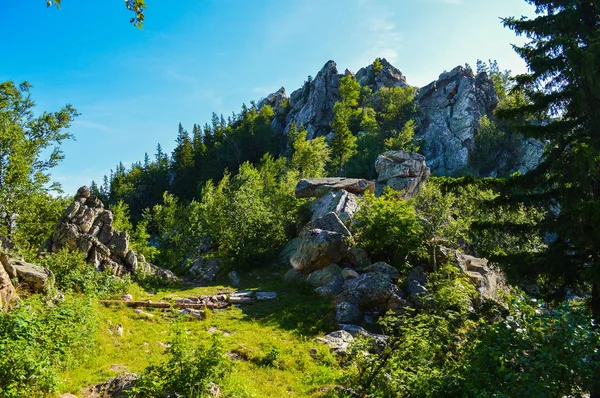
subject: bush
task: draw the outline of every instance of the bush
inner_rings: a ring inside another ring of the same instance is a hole
[[[356,235],[358,239],[358,244],[366,249],[375,261],[385,261],[398,267],[403,267],[406,263],[409,255],[414,255],[420,251],[424,230],[422,222],[418,219],[415,209],[396,192],[388,188],[380,198],[367,194],[360,210],[356,216]]]
[[[512,297],[510,315],[493,324],[482,323],[473,330],[466,356],[465,391],[471,396],[487,397],[506,396],[514,397],[573,396],[584,396],[594,377],[599,377],[595,372],[595,351],[600,343],[600,337],[585,309],[565,302],[556,308],[548,309],[544,303],[531,301],[522,296]]]
[[[80,293],[87,295],[103,297],[111,296],[126,293],[131,285],[131,281],[128,276],[119,278],[106,271],[102,272],[96,271],[93,265],[86,263],[85,259],[82,253],[78,252],[73,252],[65,248],[59,252],[50,254],[42,260],[40,265],[46,267],[52,271],[54,275],[56,284],[56,288],[63,292]]]
[[[88,298],[73,298],[68,296],[63,302],[56,304],[46,303],[41,297],[37,296],[23,301],[9,313],[0,312],[0,395],[7,398],[18,397],[40,397],[56,391],[59,383],[58,373],[68,367],[79,363],[93,352],[97,322],[95,310]]]
[[[207,396],[211,385],[219,383],[230,371],[230,364],[220,337],[215,333],[209,345],[192,345],[186,332],[180,324],[176,324],[174,332],[170,341],[170,346],[167,352],[169,356],[167,361],[159,365],[149,366],[135,383],[130,393],[131,397],[158,397],[171,396],[200,397]]]

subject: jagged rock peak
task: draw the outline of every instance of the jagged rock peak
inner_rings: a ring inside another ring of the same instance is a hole
[[[259,109],[266,105],[270,106],[276,111],[282,108],[284,102],[288,99],[285,88],[281,87],[278,91],[270,94],[266,97],[260,100],[257,105]]]
[[[50,252],[57,252],[64,248],[79,251],[86,255],[86,261],[94,266],[98,270],[108,270],[117,276],[140,271],[146,273],[151,273],[168,280],[175,280],[176,276],[169,271],[160,269],[152,264],[146,262],[142,255],[137,255],[129,246],[129,237],[126,232],[116,230],[113,226],[114,217],[112,212],[104,208],[102,201],[92,194],[87,186],[83,186],[78,191],[72,203],[63,213],[46,245],[46,250]]]
[[[499,102],[492,79],[484,73],[474,76],[472,70],[459,66],[450,71],[442,73],[437,80],[420,89],[417,94],[415,100],[420,110],[418,134],[423,141],[423,151],[431,170],[439,175],[450,175],[465,168],[469,163],[470,152],[474,150],[474,138],[479,127],[479,120],[486,115],[493,118],[493,111]]]
[[[399,69],[395,67],[384,58],[380,58],[382,69],[376,76],[375,74],[373,64],[364,67],[359,70],[356,75],[357,80],[361,86],[368,86],[375,91],[383,87],[392,87],[399,86],[404,87],[408,86],[406,78]]]

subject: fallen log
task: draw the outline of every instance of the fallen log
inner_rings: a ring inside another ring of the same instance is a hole
[[[216,304],[210,303],[187,303],[165,302],[139,301],[113,300],[100,300],[99,302],[106,306],[117,305],[124,305],[128,307],[139,308],[179,308],[202,309],[206,308],[211,309],[219,309],[224,308],[230,305],[229,303],[220,303]]]

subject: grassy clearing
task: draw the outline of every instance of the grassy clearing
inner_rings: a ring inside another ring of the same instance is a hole
[[[68,370],[61,375],[62,391],[76,394],[86,386],[104,381],[122,372],[141,372],[147,365],[159,363],[165,359],[165,350],[174,322],[180,321],[191,337],[203,342],[208,341],[214,329],[223,334],[226,348],[234,356],[232,373],[220,387],[225,396],[254,397],[296,397],[319,396],[319,388],[336,382],[341,373],[337,361],[324,346],[313,341],[314,337],[329,332],[335,328],[330,302],[314,295],[310,289],[300,286],[290,286],[282,281],[281,270],[265,269],[242,275],[242,289],[258,289],[278,292],[278,298],[274,300],[209,312],[207,319],[202,321],[157,310],[144,310],[154,315],[150,318],[134,313],[133,308],[99,306],[100,325],[98,335],[99,348],[97,355],[82,365]],[[157,300],[198,296],[233,290],[230,286],[216,284],[211,286],[166,289],[153,293],[147,293],[140,289],[133,289],[134,299],[148,299]],[[119,323],[123,328],[123,334],[119,337],[115,331]],[[317,355],[310,356],[310,348],[317,348]]]

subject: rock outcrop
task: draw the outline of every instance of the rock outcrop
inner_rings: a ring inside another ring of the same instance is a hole
[[[439,79],[420,89],[417,94],[416,101],[420,110],[419,126],[418,133],[423,142],[424,153],[433,172],[443,175],[448,175],[460,170],[467,166],[469,159],[469,152],[474,149],[474,137],[479,124],[479,120],[485,115],[491,116],[492,112],[499,102],[492,79],[485,73],[481,73],[475,76],[472,70],[459,66],[450,71],[440,75]]]
[[[405,76],[396,68],[392,65],[384,58],[380,60],[382,68],[380,72],[375,75],[373,64],[371,64],[366,67],[361,68],[356,74],[356,81],[362,86],[366,86],[370,88],[375,92],[383,87],[389,88],[397,86],[404,87],[408,86]]]
[[[368,190],[372,193],[374,193],[375,187],[373,182],[363,179],[336,177],[330,177],[328,178],[310,178],[300,180],[295,189],[295,196],[298,198],[318,198],[332,191],[338,191],[343,190],[353,194],[360,195]]]
[[[377,193],[381,193],[386,185],[398,191],[404,191],[405,197],[411,197],[418,193],[419,187],[427,178],[430,174],[430,169],[427,167],[425,157],[419,154],[398,150],[396,151],[388,151],[378,156],[375,162],[375,168],[378,175],[377,183],[379,183]]]
[[[285,119],[285,132],[293,122],[303,125],[307,130],[309,139],[326,135],[331,131],[330,125],[333,119],[333,105],[340,99],[339,94],[340,79],[344,76],[338,73],[337,67],[335,61],[328,61],[317,74],[315,78],[305,83],[303,87],[293,92],[289,98],[289,110]]]
[[[423,152],[433,173],[440,175],[451,175],[470,166],[471,152],[476,151],[475,142],[481,117],[486,115],[491,118],[499,100],[492,80],[487,73],[474,74],[472,70],[459,66],[448,72],[442,73],[437,80],[419,89],[414,102],[420,110],[418,118],[417,137],[421,139]],[[347,70],[344,74],[339,73],[335,62],[329,60],[313,79],[309,79],[303,87],[293,92],[288,99],[284,87],[258,102],[258,108],[267,105],[273,107],[275,114],[272,125],[275,131],[285,133],[293,122],[306,128],[310,139],[320,136],[331,136],[331,126],[334,104],[340,99],[339,92],[340,79],[351,72]],[[491,175],[519,170],[524,173],[535,167],[541,160],[544,148],[541,142],[534,140],[517,138],[514,143],[515,149],[497,148],[494,155],[494,161],[497,165],[494,170],[486,171]],[[372,64],[361,69],[354,75],[361,86],[371,88],[374,92],[383,87],[409,86],[406,77],[385,59],[381,59],[382,68],[377,74]]]
[[[134,274],[139,271],[155,274],[160,277],[175,278],[172,273],[145,262],[144,256],[138,256],[129,246],[129,235],[125,232],[116,230],[113,226],[113,213],[109,210],[105,209],[103,204],[96,196],[92,195],[88,187],[83,186],[78,191],[73,202],[65,211],[57,224],[53,233],[46,244],[46,250],[50,252],[57,252],[64,248],[85,253],[86,261],[94,266],[98,270],[109,270],[114,276],[121,276],[125,274]]]
[[[437,255],[441,260],[449,263],[455,266],[468,276],[471,283],[477,290],[479,294],[479,298],[478,302],[485,300],[499,300],[499,292],[508,292],[508,286],[505,276],[500,270],[490,266],[487,259],[479,258],[461,253],[454,250],[442,247],[438,251]]]
[[[305,233],[303,240],[298,249],[291,258],[291,264],[296,270],[305,274],[322,269],[330,264],[340,262],[347,253],[349,246],[347,237],[337,232],[317,229],[313,229]]]
[[[54,285],[54,278],[51,271],[37,265],[25,262],[21,256],[15,251],[15,247],[10,243],[6,237],[0,235],[0,310],[4,309],[16,302],[19,298],[17,291],[17,287],[22,291],[28,291],[31,293],[45,293]]]

